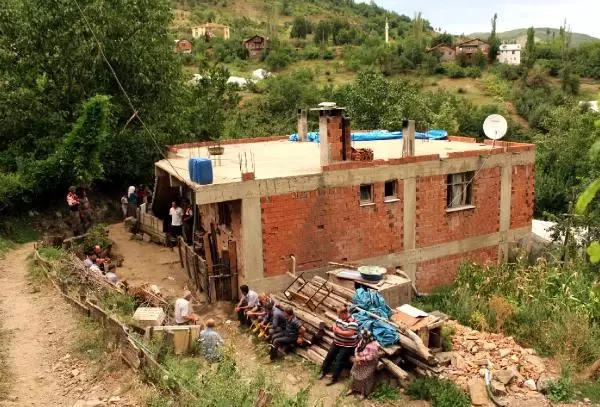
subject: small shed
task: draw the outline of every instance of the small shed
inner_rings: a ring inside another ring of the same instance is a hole
[[[192,45],[190,41],[186,40],[179,40],[177,41],[176,42],[176,52],[181,53],[190,54],[192,51]]]
[[[256,35],[243,41],[244,48],[248,50],[250,56],[253,57],[258,56],[263,50],[268,48],[268,38],[258,35]]]

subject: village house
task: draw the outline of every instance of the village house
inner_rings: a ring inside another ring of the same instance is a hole
[[[207,23],[192,27],[192,37],[195,39],[208,37],[212,38],[218,35],[222,37],[227,41],[230,37],[230,27],[222,24],[208,22],[210,23]]]
[[[156,186],[153,210],[157,216],[166,218],[171,201],[180,193],[196,205],[195,228],[199,237],[193,245],[197,254],[204,238],[204,257],[193,261],[182,254],[182,263],[207,263],[215,277],[205,277],[213,280],[225,276],[232,277],[220,286],[236,292],[238,284],[244,283],[260,291],[284,290],[292,280],[287,272],[322,272],[330,262],[385,266],[390,270],[401,268],[415,283],[419,292],[431,292],[434,288],[453,282],[458,268],[465,261],[492,263],[507,261],[510,248],[530,235],[534,201],[535,145],[510,142],[478,143],[475,139],[451,136],[446,140],[415,140],[415,154],[402,157],[403,140],[351,142],[350,120],[344,116],[341,108],[329,106],[318,109],[320,143],[290,141],[284,137],[269,137],[221,141],[218,152],[213,143],[191,143],[169,147],[168,158],[155,163]],[[206,156],[209,148],[217,155],[212,156],[212,181],[204,186],[191,181],[188,163],[190,157]],[[353,161],[352,148],[370,148],[374,154],[373,161]]]
[[[439,44],[435,46],[428,49],[427,50],[428,53],[436,53],[440,55],[440,62],[450,62],[454,61],[456,56],[456,52],[455,48],[450,45],[446,44]]]
[[[519,65],[521,62],[521,44],[502,44],[499,49],[499,52],[497,56],[498,62],[506,64],[515,65]]]
[[[192,51],[192,45],[190,41],[186,40],[176,40],[176,52],[190,54]]]
[[[471,60],[476,53],[480,52],[487,57],[489,53],[489,45],[488,43],[477,38],[469,40],[457,44],[455,49],[456,55],[463,54],[467,56],[466,60]]]
[[[243,41],[244,48],[248,50],[250,56],[253,57],[258,56],[264,50],[268,48],[268,39],[262,36],[256,35],[252,37]]]

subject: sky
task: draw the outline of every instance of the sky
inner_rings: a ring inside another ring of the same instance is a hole
[[[486,0],[455,0],[451,1],[433,0],[410,1],[400,0],[375,0],[376,4],[387,9],[412,17],[415,12],[421,11],[424,18],[429,21],[436,30],[439,26],[444,31],[454,34],[469,34],[475,32],[489,32],[491,25],[490,21],[494,13],[498,13],[497,28],[498,32],[533,26],[559,28],[566,18],[573,32],[588,34],[600,39],[600,0]]]

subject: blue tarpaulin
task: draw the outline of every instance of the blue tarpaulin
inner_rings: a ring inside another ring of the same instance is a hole
[[[353,132],[351,135],[352,141],[372,141],[385,140],[402,139],[402,131],[375,130],[368,132]],[[430,130],[424,133],[420,132],[415,132],[415,138],[418,139],[441,140],[447,138],[448,132],[444,130]],[[307,132],[307,140],[311,142],[319,142],[320,140],[318,132]],[[296,133],[289,136],[289,141],[299,141],[298,134]]]
[[[370,331],[382,347],[389,346],[399,343],[400,337],[395,327],[369,315],[363,311],[358,311],[353,313],[358,323],[361,330],[364,329]],[[392,309],[386,304],[384,299],[377,291],[357,288],[353,300],[353,304],[363,309],[388,320],[392,314]]]

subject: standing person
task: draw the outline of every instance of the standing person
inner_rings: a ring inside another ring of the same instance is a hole
[[[127,195],[128,203],[127,216],[137,218],[137,199],[136,190],[135,186],[129,186]]]
[[[172,236],[177,237],[182,235],[183,211],[182,207],[179,207],[176,201],[173,201],[169,213],[171,217],[171,223],[170,232]]]
[[[338,317],[332,329],[334,334],[334,341],[323,363],[321,374],[319,379],[323,379],[332,370],[332,379],[327,385],[332,385],[337,382],[342,371],[346,367],[350,364],[350,358],[354,355],[354,351],[358,341],[358,324],[345,306],[341,306],[338,310]]]
[[[351,386],[347,394],[350,395],[355,392],[360,394],[360,397],[364,399],[371,393],[375,382],[375,374],[379,360],[378,357],[379,345],[372,335],[370,331],[362,330],[360,340],[356,348],[354,357],[353,366],[351,370]]]
[[[120,200],[122,213],[123,214],[123,218],[124,220],[127,216],[128,208],[128,200],[127,195],[123,195]]]
[[[274,335],[270,353],[270,359],[274,360],[278,355],[281,356],[285,355],[285,349],[296,344],[300,337],[304,336],[305,329],[302,325],[301,321],[294,315],[294,311],[292,307],[285,307],[284,312],[286,321],[286,325],[284,331]]]
[[[215,321],[212,319],[208,319],[206,322],[206,328],[201,331],[200,335],[198,340],[201,346],[201,352],[206,359],[210,362],[215,362],[220,360],[221,356],[220,348],[225,344],[219,333],[214,330],[215,325]]]
[[[238,319],[240,326],[245,326],[249,325],[249,320],[246,314],[247,310],[251,310],[259,305],[259,299],[258,294],[254,291],[249,289],[247,285],[240,286],[240,290],[242,293],[242,297],[239,302],[235,309],[237,313]]]
[[[190,302],[192,295],[190,291],[186,290],[181,297],[176,300],[175,305],[175,322],[179,325],[184,325],[195,324],[200,318],[194,313],[190,311]]]
[[[138,206],[140,206],[145,203],[145,186],[142,184],[141,183],[137,189],[136,188],[137,202]]]
[[[193,239],[193,222],[194,222],[192,205],[188,201],[185,205],[183,217],[183,234],[185,239],[187,243],[191,243]]]
[[[91,208],[89,200],[87,194],[87,189],[83,187],[81,191],[80,206],[80,215],[82,232],[85,233],[88,231],[92,224]]]
[[[79,208],[80,210],[79,198],[76,193],[76,189],[74,186],[70,186],[66,198],[67,203],[70,211],[71,216],[71,226],[74,236],[78,236],[80,233],[80,215]]]
[[[151,188],[152,187],[147,186],[146,189],[146,200],[148,204],[148,206],[150,206],[153,200],[153,192]]]

